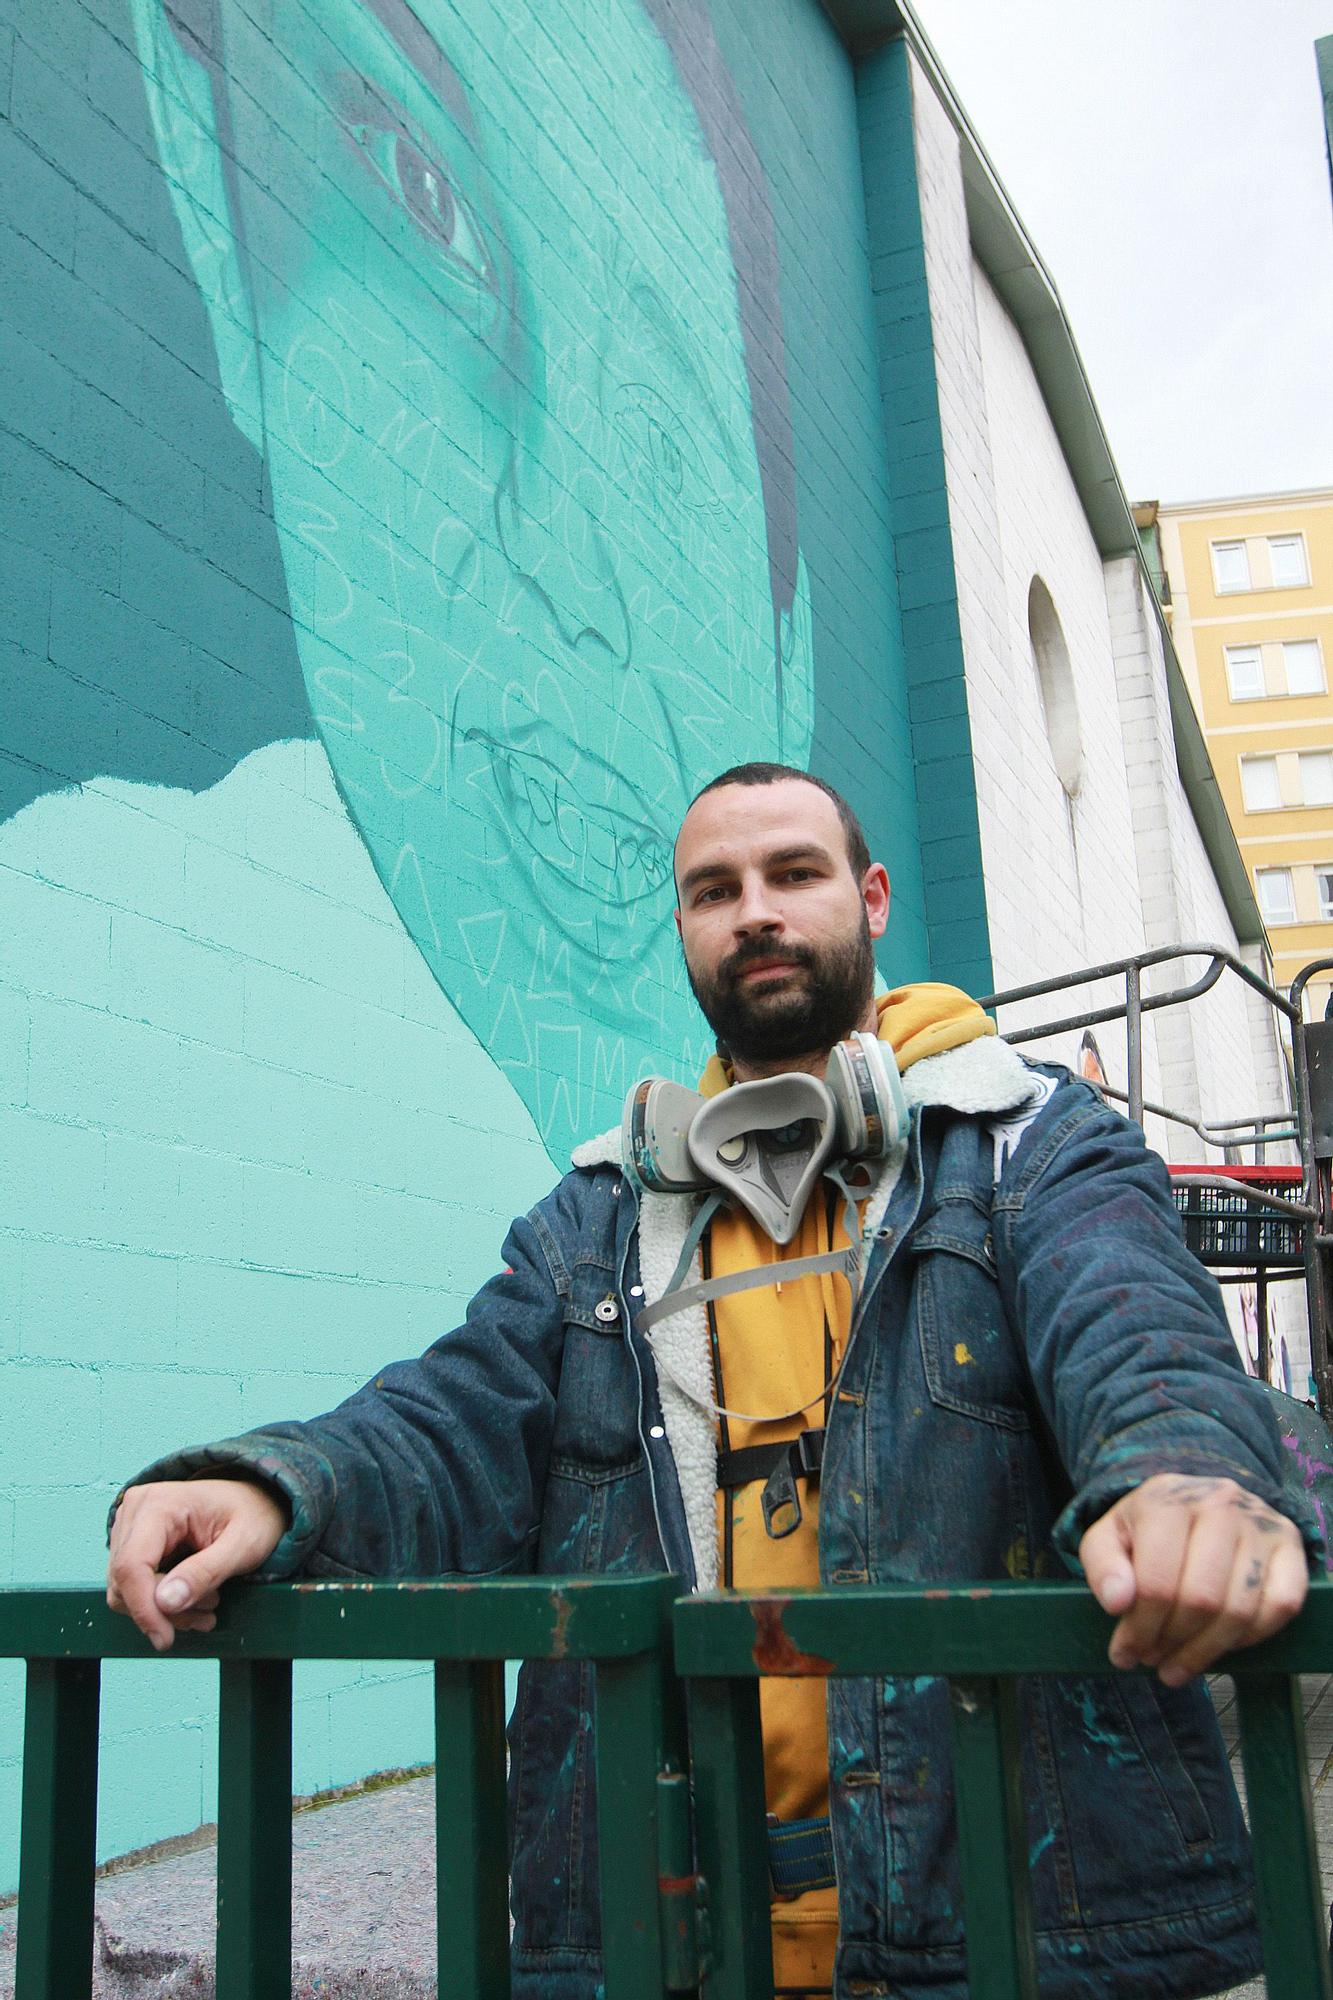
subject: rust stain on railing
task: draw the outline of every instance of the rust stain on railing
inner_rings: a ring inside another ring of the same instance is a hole
[[[752,1656],[756,1666],[762,1674],[773,1676],[831,1676],[835,1670],[834,1663],[822,1657],[800,1651],[786,1632],[783,1623],[783,1615],[789,1603],[788,1599],[764,1599],[751,1604],[757,1634]]]

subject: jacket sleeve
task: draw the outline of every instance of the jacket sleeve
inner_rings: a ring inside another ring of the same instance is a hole
[[[1094,1100],[1084,1085],[1063,1087],[1023,1140],[995,1195],[993,1234],[1000,1279],[1015,1326],[1021,1330],[1036,1394],[1074,1490],[1054,1529],[1057,1544],[1075,1567],[1081,1534],[1119,1497],[1157,1473],[1226,1476],[1296,1521],[1312,1557],[1322,1555],[1322,1538],[1312,1509],[1283,1479],[1284,1451],[1266,1393],[1242,1368],[1215,1279],[1186,1246],[1165,1167],[1134,1124]]]
[[[391,1364],[330,1413],[307,1422],[279,1422],[228,1440],[177,1452],[145,1468],[131,1484],[209,1476],[251,1477],[277,1491],[289,1506],[292,1525],[259,1576],[272,1579],[306,1569],[314,1574],[388,1576],[495,1573],[524,1567],[538,1529],[563,1346],[563,1303],[555,1271],[564,1276],[546,1221],[539,1209],[513,1225],[502,1248],[505,1269],[477,1292],[463,1324],[434,1343],[420,1358]]]

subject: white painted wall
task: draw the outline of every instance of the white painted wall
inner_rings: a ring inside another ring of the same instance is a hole
[[[1236,952],[1236,937],[1177,770],[1160,629],[1135,555],[1103,563],[1019,331],[971,251],[956,131],[922,72],[913,74],[917,153],[945,461],[976,776],[986,895],[997,990],[1156,948],[1205,940]],[[1144,1083],[1147,1097],[1204,1122],[1281,1109],[1286,1101],[1273,1019],[1232,975],[1190,1008],[1156,1012],[1144,1022]],[[1081,780],[1072,801],[1057,776],[1029,634],[1029,590],[1036,576],[1048,589],[1062,628],[1084,751]],[[1123,995],[1118,981],[1025,1003],[1002,1014],[1001,1029],[1087,1012]],[[1149,1140],[1171,1160],[1222,1159],[1191,1130],[1149,1115]],[[1301,1294],[1288,1287],[1277,1319],[1292,1352],[1294,1388],[1305,1392]],[[1110,1081],[1123,1088],[1127,1075],[1123,1025],[1095,1029]],[[1184,983],[1204,968],[1197,958],[1147,977],[1149,992]],[[1071,1032],[1034,1048],[1074,1064],[1080,1037]],[[1228,1297],[1239,1332],[1239,1301],[1233,1289]]]

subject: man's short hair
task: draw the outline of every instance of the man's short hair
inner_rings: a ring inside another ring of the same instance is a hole
[[[712,791],[731,785],[753,786],[764,785],[788,779],[795,779],[817,788],[833,803],[844,831],[849,863],[853,874],[859,882],[870,865],[871,857],[867,841],[857,816],[843,796],[824,780],[805,770],[773,762],[754,761],[730,768],[714,778],[698,792],[692,804]]]

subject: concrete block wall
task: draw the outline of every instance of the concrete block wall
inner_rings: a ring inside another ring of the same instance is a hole
[[[1130,839],[1123,782],[1100,742],[1088,746],[1087,794],[1074,811],[1087,828],[1078,856],[1091,881],[1083,886],[1070,839],[1069,817],[1049,751],[1027,627],[1027,593],[1034,574],[1043,574],[1057,606],[1069,611],[1080,701],[1104,724],[1110,649],[1098,557],[1021,341],[973,256],[966,211],[957,131],[927,78],[916,69],[913,95],[933,338],[936,349],[949,514],[954,550],[995,990],[1052,977],[1118,954],[1089,943],[1089,891],[1109,901],[1108,924],[1092,935],[1129,939],[1119,950],[1138,948],[1132,893],[1104,858]],[[1094,1004],[1092,994],[1077,988],[1003,1013],[1002,1029],[1078,1013]],[[1124,1082],[1121,1045],[1112,1029],[1099,1042],[1113,1081]],[[1053,1058],[1077,1063],[1080,1037],[1073,1034],[1038,1045]],[[1150,1074],[1156,1061],[1150,1032],[1146,1050]]]
[[[951,388],[932,304],[930,223],[933,199],[919,145],[912,60],[904,43],[898,40],[857,65],[857,99],[884,436],[895,525],[895,554],[902,619],[932,976],[979,994],[992,989],[993,975],[977,806],[977,779],[967,695],[964,640],[969,606],[953,543],[945,402]]]
[[[971,250],[956,130],[927,79],[914,73],[916,140],[943,441],[995,982],[1002,989],[1195,936],[1213,936],[1234,950],[1234,933],[1177,773],[1160,640],[1134,560],[1102,562],[1020,334]],[[1194,1116],[1228,1116],[1232,1110],[1283,1102],[1271,1028],[1233,980],[1200,1003],[1196,1018],[1163,1012],[1145,1022],[1144,1079],[1148,1095]],[[1072,802],[1061,785],[1046,724],[1029,629],[1029,590],[1036,577],[1050,593],[1067,647],[1083,747],[1082,779]],[[1110,984],[1024,1003],[1004,1025],[1075,1013],[1112,1001]],[[1110,1023],[1096,1033],[1111,1082],[1126,1085],[1123,1029]],[[1195,1137],[1152,1118],[1150,1136],[1171,1157],[1198,1157]],[[1042,1045],[1074,1062],[1078,1036]]]
[[[1134,820],[1137,867],[1147,947],[1200,940],[1238,952],[1235,933],[1179,778],[1170,735],[1169,704],[1160,630],[1139,566],[1129,557],[1107,565],[1106,577]],[[1237,980],[1228,974],[1213,991],[1185,1010],[1163,1012],[1157,1029],[1162,1053],[1162,1087],[1168,1102],[1206,1122],[1283,1109],[1285,1086],[1279,1063],[1275,1016]],[[1158,991],[1192,977],[1201,960],[1162,969],[1149,976]],[[1203,1157],[1197,1138],[1178,1132],[1169,1150],[1178,1159]]]
[[[0,1581],[96,1581],[106,1509],[122,1480],[171,1446],[325,1408],[387,1359],[436,1338],[494,1266],[505,1221],[547,1189],[576,1138],[610,1124],[635,1073],[696,1074],[710,1043],[686,990],[670,920],[669,841],[687,798],[726,761],[769,755],[827,772],[857,805],[898,892],[882,969],[895,982],[930,970],[852,66],[815,0],[777,0],[757,45],[743,0],[459,0],[402,43],[358,0],[236,0],[170,12],[157,0],[0,0],[0,594]],[[211,1676],[140,1668],[108,1675],[101,1852],[118,1853],[211,1816]],[[391,1668],[299,1671],[296,1783],[303,1792],[430,1755],[428,1688]],[[0,1894],[11,1884],[18,1771],[18,1675],[0,1667]]]

